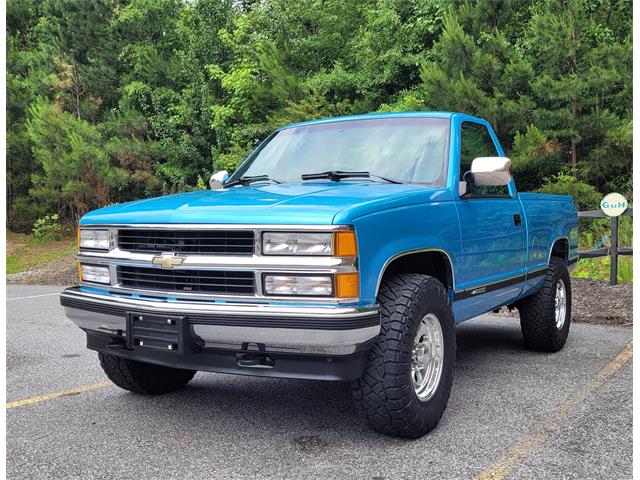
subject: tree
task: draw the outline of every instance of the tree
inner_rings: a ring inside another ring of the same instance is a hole
[[[569,143],[569,158],[573,176],[591,177],[588,167],[579,172],[577,163],[590,161],[590,150],[600,149],[599,161],[611,160],[603,156],[602,148],[608,150],[605,132],[630,126],[630,113],[627,107],[622,108],[605,100],[619,94],[621,90],[629,94],[627,78],[631,77],[629,29],[618,17],[624,14],[624,8],[614,13],[615,2],[603,9],[602,2],[583,0],[547,0],[531,8],[532,14],[524,47],[531,60],[536,75],[532,82],[532,88],[539,104],[534,121],[538,126],[563,143]],[[623,31],[613,32],[611,21],[616,22]]]
[[[94,0],[9,0],[7,6],[7,193],[9,227],[26,229],[44,214],[60,212],[60,218],[71,223],[86,209],[105,203],[192,189],[216,168],[234,169],[260,141],[281,125],[313,118],[380,111],[449,110],[471,113],[489,119],[512,162],[520,189],[536,190],[568,173],[576,182],[565,182],[557,188],[586,183],[603,193],[616,189],[629,194],[632,165],[631,74],[631,0],[280,0],[246,1],[222,0]],[[97,189],[86,189],[81,181],[97,182]]]
[[[46,206],[48,211],[59,213],[62,219],[75,224],[83,214],[90,210],[109,204],[109,188],[118,181],[117,174],[110,167],[107,155],[102,146],[102,137],[94,126],[61,109],[58,105],[39,100],[29,108],[29,119],[27,123],[27,133],[32,144],[33,156],[43,172],[33,174],[32,178],[33,188],[28,192],[34,199]]]
[[[527,5],[523,2],[501,2],[497,4],[489,0],[475,2],[465,2],[450,8],[444,19],[442,35],[422,64],[421,73],[422,83],[417,92],[417,98],[423,108],[466,112],[486,118],[492,124],[504,147],[510,150],[516,133],[525,130],[532,117],[535,106],[529,81],[533,75],[532,67],[517,43],[521,22],[527,11]]]

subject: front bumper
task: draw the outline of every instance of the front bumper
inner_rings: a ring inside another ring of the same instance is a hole
[[[85,291],[80,287],[73,287],[65,290],[61,295],[61,304],[64,308],[67,316],[86,332],[126,338],[127,332],[127,318],[128,314],[179,316],[185,318],[190,332],[206,350],[210,348],[237,351],[253,345],[262,350],[270,352],[321,355],[349,355],[366,350],[371,340],[378,335],[380,328],[380,318],[377,306],[359,307],[335,305],[297,306],[267,304],[172,301],[116,295],[101,294]]]

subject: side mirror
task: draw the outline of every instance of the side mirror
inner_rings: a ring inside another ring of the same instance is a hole
[[[510,159],[505,157],[478,157],[473,160],[470,172],[472,175],[474,185],[479,186],[502,186],[507,185],[511,182],[512,178],[510,171],[511,165]]]
[[[213,173],[210,178],[210,186],[211,190],[221,189],[223,184],[227,180],[229,176],[227,170],[224,170]]]

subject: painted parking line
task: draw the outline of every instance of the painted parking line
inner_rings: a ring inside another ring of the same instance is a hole
[[[78,395],[84,393],[100,389],[113,384],[109,382],[103,382],[90,385],[87,385],[65,390],[25,399],[7,403],[6,406],[7,410],[22,407],[47,401],[62,397]]]
[[[7,301],[14,300],[20,300],[37,298],[49,296],[55,296],[53,295],[59,296],[61,292],[54,292],[56,293],[51,293],[43,294],[28,296],[7,298]]]
[[[559,406],[553,413],[549,419],[541,424],[528,436],[519,442],[513,445],[499,457],[493,465],[474,477],[475,480],[501,480],[524,461],[530,457],[551,435],[561,430],[566,423],[571,412],[592,394],[604,385],[606,381],[628,362],[632,357],[632,342],[629,342],[619,354],[605,367],[596,374],[590,383],[586,385],[578,391],[568,400]]]

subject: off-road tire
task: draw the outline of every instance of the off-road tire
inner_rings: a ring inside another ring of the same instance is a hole
[[[408,438],[419,438],[437,426],[444,411],[451,391],[455,359],[456,343],[454,319],[446,289],[438,280],[430,276],[415,274],[400,274],[384,280],[377,298],[381,308],[381,331],[368,353],[368,364],[363,376],[352,383],[353,398],[358,409],[374,430],[384,434]],[[436,391],[428,401],[421,401],[416,394],[412,383],[411,362],[413,343],[421,321],[429,313],[435,314],[442,328],[444,348],[443,369]]]
[[[120,388],[136,393],[150,395],[157,395],[177,390],[184,387],[193,377],[197,371],[172,368],[123,358],[103,353],[99,353],[100,364],[109,379]]]
[[[571,287],[569,273],[565,261],[558,257],[552,257],[541,288],[534,294],[520,301],[517,305],[519,311],[522,334],[527,347],[534,350],[550,352],[556,352],[563,348],[569,333],[571,317]],[[556,288],[559,278],[563,281],[566,293],[566,302],[565,319],[562,328],[557,328],[555,313],[555,302]]]

